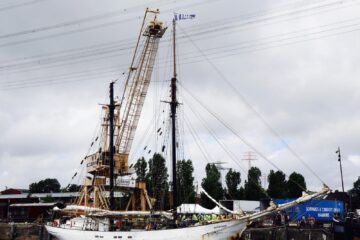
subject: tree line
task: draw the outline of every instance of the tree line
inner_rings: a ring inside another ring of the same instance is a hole
[[[269,184],[267,189],[264,189],[261,184],[261,178],[262,174],[259,168],[255,167],[249,169],[247,178],[242,187],[241,182],[241,173],[233,169],[229,169],[225,177],[225,186],[222,185],[221,176],[220,172],[215,164],[207,164],[205,170],[205,176],[202,180],[201,187],[218,201],[223,199],[250,200],[258,200],[269,197],[274,198],[296,198],[302,196],[302,191],[306,190],[306,183],[304,177],[299,173],[293,172],[287,180],[284,173],[280,171],[275,171],[271,170],[268,176],[268,180]],[[156,209],[165,209],[169,207],[169,201],[168,201],[171,184],[168,178],[166,162],[161,154],[155,153],[151,159],[147,162],[144,158],[140,158],[134,166],[137,174],[137,180],[146,182],[149,195],[157,199]],[[176,173],[177,177],[178,203],[194,203],[196,194],[194,183],[194,168],[191,160],[178,160]],[[205,194],[201,194],[201,205],[207,208],[212,208],[216,206]]]
[[[290,174],[288,179],[282,171],[277,171],[271,170],[267,177],[268,184],[267,189],[263,188],[261,182],[262,171],[256,167],[251,167],[248,172],[247,177],[242,185],[241,173],[233,169],[229,169],[225,176],[225,186],[222,185],[221,174],[216,165],[210,163],[205,166],[205,175],[201,182],[201,187],[211,195],[217,201],[224,199],[235,200],[259,200],[265,198],[297,198],[301,196],[303,191],[307,189],[305,179],[300,173],[294,172]],[[147,162],[143,157],[137,160],[134,166],[137,176],[137,181],[142,181],[146,182],[148,195],[156,199],[155,205],[155,209],[169,209],[171,204],[170,199],[171,185],[173,184],[169,180],[168,171],[165,158],[160,153],[154,153],[152,157]],[[177,160],[177,172],[178,204],[195,202],[196,192],[194,181],[194,168],[191,160]],[[57,179],[50,178],[29,184],[29,193],[36,193],[67,192],[75,192],[80,190],[80,186],[72,184],[62,189]],[[352,200],[352,206],[355,208],[360,208],[360,176],[353,184],[353,188],[348,192]],[[200,197],[202,206],[208,208],[212,208],[216,205],[203,194]]]

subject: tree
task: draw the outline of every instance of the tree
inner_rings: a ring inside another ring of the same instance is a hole
[[[81,188],[81,186],[79,186],[81,185],[71,184],[69,185],[65,188],[61,189],[61,192],[79,192]]]
[[[306,190],[306,183],[304,177],[299,173],[298,173],[295,172],[291,173],[287,182],[287,197],[290,198],[297,198],[302,196],[302,192]]]
[[[146,181],[147,169],[147,163],[143,156],[142,158],[138,159],[135,165],[134,166],[137,176],[137,180],[140,181]]]
[[[221,184],[221,177],[220,173],[217,168],[214,164],[207,164],[206,167],[206,177],[202,179],[202,188],[213,198],[217,201],[218,201],[223,198],[223,195],[224,191]],[[212,202],[206,195],[202,193],[201,196],[201,203],[203,207],[211,209],[215,207],[215,203]]]
[[[352,208],[353,209],[360,209],[360,177],[358,177],[358,179],[353,183],[353,187],[349,192],[351,198]]]
[[[194,203],[195,201],[195,192],[194,181],[193,172],[194,170],[193,165],[191,160],[181,160],[177,162],[177,167],[176,171],[177,177],[178,202],[178,206],[179,205],[183,203]]]
[[[261,180],[260,182],[261,173],[260,169],[256,167],[251,167],[248,172],[248,178],[244,185],[244,198],[247,200],[260,200],[260,199],[265,197],[265,193],[264,195],[265,190],[261,187]]]
[[[49,178],[40,181],[36,183],[31,183],[29,186],[29,192],[32,193],[45,193],[60,192],[60,184],[57,179],[54,179]]]
[[[269,175],[268,176],[268,181],[269,183],[267,191],[268,195],[272,198],[285,198],[287,194],[287,185],[286,178],[285,174],[281,171],[277,171],[275,172],[272,170],[271,170]]]
[[[147,180],[147,187],[149,195],[156,199],[155,207],[154,205],[155,210],[161,210],[168,209],[169,205],[168,195],[169,189],[168,176],[167,169],[165,164],[165,160],[160,153],[154,153],[153,157],[149,161],[149,171],[146,178]]]
[[[240,191],[238,188],[239,185],[241,181],[240,174],[240,172],[235,171],[230,168],[230,169],[226,175],[225,177],[227,189],[227,194],[229,195],[229,199],[240,199]]]

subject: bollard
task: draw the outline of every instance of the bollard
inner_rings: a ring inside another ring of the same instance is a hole
[[[16,225],[15,224],[11,224],[11,239],[14,240],[16,239],[16,234],[17,236],[16,231]]]
[[[42,225],[40,225],[39,232],[39,240],[43,240],[44,236],[44,226]]]

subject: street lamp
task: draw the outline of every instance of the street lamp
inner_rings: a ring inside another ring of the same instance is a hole
[[[343,178],[342,167],[341,156],[340,147],[337,148],[339,149],[335,152],[338,154],[338,160],[340,164],[341,181],[342,183],[342,192],[344,192],[344,185]]]

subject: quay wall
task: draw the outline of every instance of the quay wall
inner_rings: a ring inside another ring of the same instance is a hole
[[[39,225],[30,223],[0,223],[0,240],[54,240],[56,239],[50,237],[45,228],[43,225]]]

